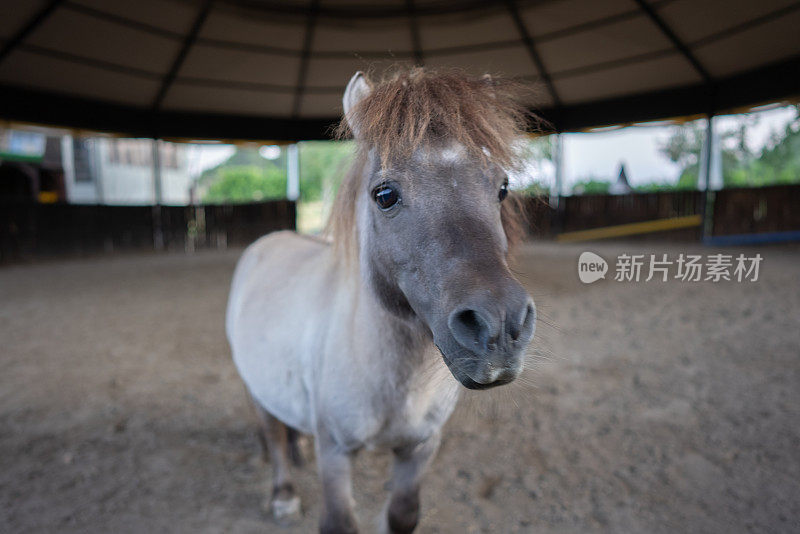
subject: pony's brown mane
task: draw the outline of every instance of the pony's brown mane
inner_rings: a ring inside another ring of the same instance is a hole
[[[437,145],[454,142],[463,146],[468,156],[484,165],[494,163],[505,169],[519,168],[524,157],[517,142],[535,118],[521,102],[526,87],[510,80],[490,77],[473,77],[459,71],[442,71],[414,68],[397,71],[379,80],[366,80],[372,90],[341,120],[336,136],[343,139],[356,130],[359,149],[356,161],[340,186],[326,232],[347,251],[354,245],[355,219],[355,204],[358,183],[369,151],[375,150],[383,166],[388,167],[395,161],[410,157],[419,147],[428,146],[436,150]],[[524,232],[521,203],[511,195],[502,205],[503,224],[510,243],[518,241]]]

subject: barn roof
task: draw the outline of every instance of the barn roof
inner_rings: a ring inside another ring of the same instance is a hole
[[[800,2],[794,0],[429,0],[139,0],[0,0],[0,118],[146,136],[197,138],[307,139],[326,138],[339,113],[342,90],[355,70],[380,71],[397,62],[462,67],[475,73],[494,72],[527,80],[537,87],[530,104],[561,130],[720,111],[800,95]]]

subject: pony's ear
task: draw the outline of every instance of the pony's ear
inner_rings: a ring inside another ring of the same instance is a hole
[[[346,88],[343,98],[343,106],[345,118],[350,129],[356,138],[358,135],[358,127],[352,115],[352,111],[360,101],[370,93],[371,89],[363,72],[357,71],[349,82]]]

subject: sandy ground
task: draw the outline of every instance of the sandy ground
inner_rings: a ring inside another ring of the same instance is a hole
[[[523,250],[517,269],[538,301],[541,320],[532,352],[530,370],[513,386],[466,396],[446,428],[443,446],[424,484],[421,532],[726,532],[797,532],[800,527],[800,248],[758,249],[766,257],[757,283],[622,283],[607,279],[586,287],[576,279],[576,258],[585,247],[534,243]],[[268,488],[269,466],[261,463],[252,414],[230,358],[223,331],[223,316],[229,281],[238,251],[181,255],[137,255],[0,268],[0,532],[289,532],[273,524],[260,506]],[[362,452],[356,463],[355,487],[361,524],[368,533],[384,499],[388,457]],[[306,515],[296,532],[313,532],[319,512],[319,488],[312,463],[297,475]],[[693,246],[616,244],[588,247],[609,259],[621,252],[709,252]]]

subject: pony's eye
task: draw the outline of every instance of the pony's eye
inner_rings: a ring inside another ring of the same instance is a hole
[[[400,197],[396,189],[390,185],[385,184],[377,187],[373,192],[373,197],[379,208],[385,211],[390,209],[400,201]]]
[[[508,193],[508,183],[506,180],[502,185],[498,194],[499,201],[501,202],[507,197]]]

